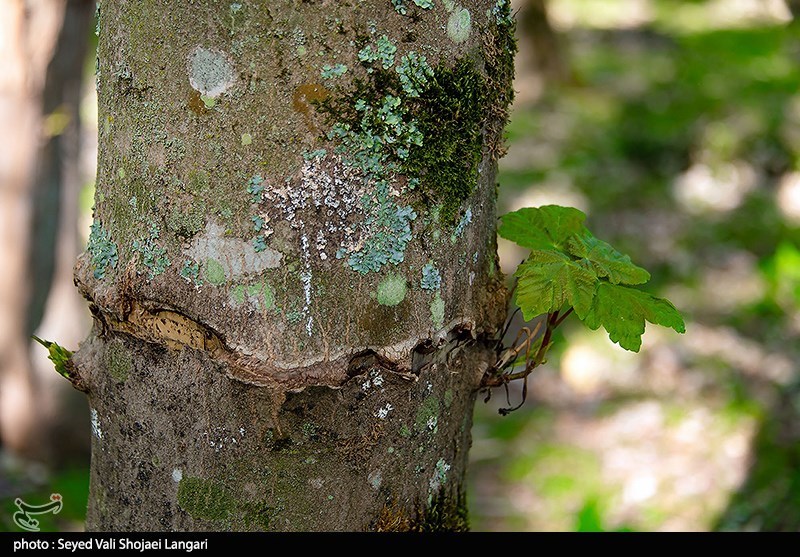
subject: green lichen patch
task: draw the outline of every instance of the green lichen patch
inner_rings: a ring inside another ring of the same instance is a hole
[[[368,44],[358,52],[358,57],[360,61],[369,64],[375,62],[380,62],[380,65],[385,71],[393,67],[397,48],[386,35],[382,35],[376,42],[375,46]],[[374,70],[370,66],[369,71]]]
[[[250,284],[238,284],[232,287],[230,291],[230,300],[235,307],[240,307],[246,302],[252,307],[264,310],[271,310],[276,309],[275,297],[275,293],[268,281],[264,280]]]
[[[91,226],[87,249],[91,257],[91,261],[94,277],[98,279],[104,279],[108,267],[116,268],[118,260],[118,255],[116,243],[112,241],[110,235],[102,226],[99,220],[95,219]]]
[[[399,275],[389,275],[379,283],[376,294],[378,303],[387,306],[393,306],[397,305],[404,300],[407,291],[407,287],[405,278]]]
[[[347,71],[347,66],[343,64],[339,63],[340,64],[331,65],[327,64],[323,66],[320,72],[321,76],[325,79],[332,79],[343,76]]]
[[[163,273],[171,263],[165,249],[158,244],[160,234],[156,225],[151,224],[148,236],[134,240],[132,246],[134,251],[138,252],[141,256],[141,262],[147,270],[148,278],[150,280]]]
[[[204,283],[199,276],[200,270],[200,264],[189,259],[187,259],[182,267],[180,271],[180,275],[191,284],[195,286],[200,286]]]
[[[407,15],[409,10],[409,5],[408,0],[391,0],[396,12],[402,15]],[[415,5],[424,10],[429,10],[433,8],[434,4],[433,0],[412,0]]]
[[[235,509],[235,502],[220,483],[195,477],[183,477],[180,481],[178,486],[177,501],[179,506],[193,517],[198,519],[215,520],[226,520]]]
[[[430,306],[431,314],[431,319],[434,327],[438,329],[442,328],[444,321],[445,304],[438,290]]]
[[[439,290],[441,285],[441,274],[432,263],[427,263],[422,269],[422,276],[420,284],[421,288],[432,291]]]
[[[206,261],[204,272],[206,280],[213,285],[218,286],[224,284],[226,279],[225,275],[225,271],[221,263],[215,259],[209,257]]]
[[[415,430],[418,432],[426,432],[434,433],[438,431],[439,401],[437,397],[431,395],[426,398],[417,410],[415,418]]]
[[[240,306],[244,303],[245,299],[246,291],[245,285],[238,284],[234,286],[231,290],[231,298],[235,306]]]
[[[456,6],[451,13],[447,25],[447,35],[455,44],[460,44],[466,41],[471,34],[472,28],[471,14],[467,9],[460,6]]]
[[[104,363],[106,370],[117,383],[122,383],[126,381],[130,372],[133,367],[133,360],[131,354],[122,341],[118,339],[114,339],[105,346]]]

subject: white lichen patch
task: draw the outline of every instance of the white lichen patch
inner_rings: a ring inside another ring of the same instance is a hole
[[[451,236],[451,242],[455,243],[459,237],[463,234],[467,226],[472,222],[473,216],[471,208],[468,207],[454,230],[453,234]]]
[[[384,379],[380,372],[372,370],[367,379],[361,384],[362,391],[366,392],[372,387],[377,389],[381,388],[384,382]]]
[[[97,439],[102,439],[103,433],[100,426],[98,414],[95,408],[90,408],[91,429],[92,433]]]
[[[204,96],[212,98],[219,96],[230,88],[236,82],[236,74],[233,64],[225,53],[215,49],[208,49],[197,46],[190,54],[187,61],[190,85]]]
[[[433,477],[429,481],[430,490],[436,491],[447,482],[447,472],[450,470],[451,466],[444,461],[441,457],[436,463]]]
[[[309,240],[304,232],[301,238],[301,245],[303,254],[304,268],[301,274],[301,280],[303,284],[304,296],[304,306],[302,312],[306,320],[306,330],[308,335],[312,337],[313,323],[313,317],[310,313],[312,289],[311,283],[312,279],[312,272],[310,262]]]
[[[176,468],[172,470],[172,475],[171,473],[172,478],[175,483],[179,483],[182,480],[183,476],[182,470],[180,468]]]
[[[237,444],[236,434],[229,434],[225,427],[214,427],[212,432],[202,432],[202,436],[206,439],[209,446],[214,449],[215,453],[223,449],[226,445]]]
[[[436,416],[432,416],[430,417],[429,417],[426,423],[426,427],[429,431],[436,432],[438,429],[438,419]]]
[[[373,489],[377,491],[380,487],[382,482],[382,474],[380,470],[372,471],[368,476],[368,481]]]
[[[330,258],[331,250],[341,249],[348,253],[360,249],[364,231],[351,223],[363,221],[364,211],[362,200],[367,192],[363,178],[353,170],[343,165],[337,157],[320,150],[307,158],[295,180],[289,179],[278,187],[270,181],[260,181],[254,200],[264,211],[257,216],[264,221],[264,230],[271,230],[268,225],[282,219],[289,223],[294,230],[301,230],[313,239],[316,256],[324,262]],[[311,231],[301,215],[307,210],[315,210],[316,230]]]
[[[372,387],[378,389],[382,387],[384,383],[384,379],[380,372],[372,370],[369,374],[367,380],[362,383],[361,387],[364,392],[368,390]]]
[[[391,404],[387,403],[384,407],[379,408],[375,413],[374,416],[380,419],[385,419],[388,415],[394,408]]]
[[[210,220],[204,233],[195,237],[190,247],[184,250],[184,254],[196,261],[214,260],[222,267],[227,280],[237,279],[250,275],[261,274],[264,270],[277,268],[281,263],[282,253],[267,247],[258,253],[250,243],[238,238],[226,237],[224,227]]]

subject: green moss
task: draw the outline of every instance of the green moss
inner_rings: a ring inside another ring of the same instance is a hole
[[[488,93],[486,81],[470,61],[461,60],[452,69],[440,65],[434,72],[434,77],[430,84],[412,104],[411,111],[423,136],[423,146],[412,150],[407,160],[400,165],[406,175],[419,178],[425,203],[429,206],[440,205],[440,218],[445,224],[454,225],[460,206],[472,193],[477,183],[479,164],[482,156],[483,142],[481,132],[486,114]]]
[[[267,501],[259,501],[255,502],[244,502],[241,506],[241,520],[246,530],[259,530],[264,531],[268,530],[272,519],[277,513],[278,510]]]
[[[495,26],[491,41],[485,43],[484,54],[486,78],[488,89],[488,95],[486,105],[488,112],[486,122],[486,141],[491,157],[496,160],[504,154],[505,150],[502,144],[503,132],[508,119],[508,113],[509,107],[514,98],[513,80],[514,76],[514,57],[517,50],[514,21],[510,11],[510,2],[497,2],[495,17],[508,23]]]
[[[118,339],[114,339],[106,345],[105,349],[104,360],[105,368],[114,380],[118,383],[122,383],[126,381],[129,373],[133,366],[133,361],[130,353],[127,349],[122,341]]]
[[[399,275],[389,275],[378,284],[377,291],[377,300],[379,304],[389,306],[394,306],[402,302],[406,295],[407,287],[405,278]]]
[[[405,424],[402,424],[399,431],[401,437],[407,438],[411,438],[412,432],[410,428]]]
[[[205,271],[205,277],[208,282],[216,286],[223,285],[226,279],[224,269],[220,262],[212,258],[206,260]]]
[[[454,532],[464,532],[469,530],[469,523],[465,491],[460,489],[453,493],[443,487],[432,497],[427,507],[419,511],[412,530],[423,532],[437,532],[441,531]]]
[[[487,82],[474,61],[463,59],[450,66],[443,63],[432,71],[417,53],[410,52],[398,68],[384,69],[377,63],[370,65],[367,80],[355,80],[352,89],[316,102],[317,111],[326,116],[333,128],[327,139],[337,139],[343,143],[337,150],[346,154],[361,171],[388,180],[394,171],[408,178],[408,190],[419,191],[419,207],[441,206],[441,221],[454,225],[461,203],[470,196],[477,182],[477,173],[483,147],[482,129],[486,120],[488,103],[494,98],[488,89]],[[390,117],[402,133],[388,141],[373,141],[386,131],[381,127]],[[386,108],[387,99],[393,100],[391,110]],[[370,119],[375,115],[384,115],[379,120]]]
[[[446,407],[447,408],[449,409],[452,404],[454,398],[454,394],[452,389],[447,389],[444,394],[443,400]]]
[[[200,170],[201,171],[190,171],[189,176],[188,185],[191,192],[196,195],[202,195],[208,192],[210,185],[208,174],[204,171]]]
[[[428,396],[423,402],[416,412],[415,421],[415,428],[417,432],[426,431],[434,431],[438,428],[439,400],[434,396]]]
[[[210,520],[226,520],[233,511],[236,504],[220,483],[195,477],[183,477],[178,486],[177,501],[179,506],[194,518]]]

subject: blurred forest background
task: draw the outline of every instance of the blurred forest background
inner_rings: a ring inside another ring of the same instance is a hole
[[[652,292],[670,298],[687,318],[686,335],[650,326],[638,356],[612,345],[603,331],[590,332],[574,319],[561,327],[548,363],[532,375],[527,404],[506,418],[496,413],[507,402],[502,390],[476,408],[468,494],[473,531],[800,530],[800,162],[800,20],[800,0],[517,0],[517,96],[508,130],[508,155],[500,162],[499,212],[552,203],[575,206],[587,213],[589,228],[653,272]],[[14,497],[44,504],[52,491],[63,494],[64,507],[59,515],[41,515],[43,530],[81,530],[88,488],[88,407],[54,372],[44,350],[28,341],[32,332],[75,349],[91,325],[88,312],[72,286],[71,267],[88,234],[91,221],[97,126],[94,80],[94,3],[81,0],[0,0],[0,45],[5,71],[0,74],[0,132],[5,138],[0,160],[0,481],[0,529],[13,530]],[[509,277],[526,254],[500,241],[501,265]]]

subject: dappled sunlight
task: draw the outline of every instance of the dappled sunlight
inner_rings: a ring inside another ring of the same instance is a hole
[[[673,186],[673,193],[677,201],[684,209],[693,214],[716,213],[732,211],[741,205],[747,194],[755,188],[757,176],[752,166],[742,161],[731,163],[725,163],[716,168],[701,163],[693,165],[676,179]]]
[[[551,14],[555,28],[566,31],[579,27],[602,29],[629,29],[656,23],[678,31],[697,31],[728,28],[744,28],[756,25],[785,23],[791,20],[791,14],[784,0],[708,0],[700,2],[659,0],[553,0]]]
[[[741,311],[758,303],[766,296],[768,286],[758,266],[758,260],[753,254],[743,251],[731,251],[718,260],[707,260],[697,272],[700,276],[695,283],[678,283],[668,286],[666,296],[679,306],[692,308],[694,313],[708,315],[728,315]]]
[[[653,4],[650,0],[557,0],[551,3],[551,15],[553,24],[557,29],[565,31],[578,26],[605,29],[622,29],[638,27],[652,22],[655,17],[655,10]]]
[[[707,0],[702,2],[673,2],[669,13],[665,13],[662,20],[669,28],[685,31],[700,31],[712,29],[746,28],[753,26],[785,23],[791,20],[791,14],[784,0]]]
[[[779,209],[786,220],[793,225],[800,225],[800,172],[794,171],[782,176],[779,183],[776,196],[776,201]]]
[[[587,396],[625,384],[636,384],[640,381],[636,355],[622,349],[610,341],[607,334],[603,330],[595,332],[591,331],[576,332],[566,339],[566,348],[560,360],[560,373],[563,381],[580,396]]]
[[[538,207],[546,205],[558,205],[575,207],[588,214],[589,209],[589,202],[586,196],[572,186],[568,176],[554,173],[550,175],[542,182],[522,192],[512,200],[507,211],[514,211],[526,207]]]
[[[697,364],[702,364],[703,359],[712,359],[721,363],[731,371],[735,371],[781,385],[786,385],[798,378],[798,371],[796,363],[786,355],[778,352],[772,352],[757,342],[749,339],[730,327],[711,327],[696,323],[687,324],[687,330],[692,331],[680,342]]]

